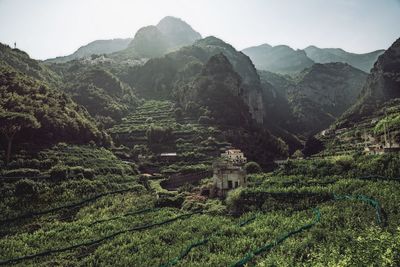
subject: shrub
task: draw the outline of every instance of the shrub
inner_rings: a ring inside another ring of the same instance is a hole
[[[244,167],[246,171],[248,174],[259,173],[262,171],[260,165],[258,163],[251,161],[247,163],[246,163]]]
[[[51,179],[56,180],[64,180],[68,178],[68,167],[66,166],[60,165],[56,165],[52,167],[49,172]]]
[[[84,178],[91,179],[95,177],[95,171],[92,169],[88,168],[84,168],[81,166],[77,166],[73,167],[61,165],[57,165],[53,167],[49,171],[51,179],[56,180],[65,180],[71,178]]]
[[[304,158],[304,156],[301,150],[297,150],[293,153],[292,158],[296,159],[300,159]]]
[[[207,213],[215,215],[225,215],[227,211],[227,207],[224,205],[223,205],[221,201],[217,199],[213,200],[208,200],[205,205],[205,209]]]
[[[150,189],[149,179],[148,177],[144,175],[140,175],[139,178],[139,183],[143,185],[146,189],[147,190],[149,191],[151,188]]]
[[[18,197],[34,197],[38,196],[39,192],[39,189],[37,185],[33,180],[27,179],[21,179],[23,180],[19,180],[15,185],[15,195]]]
[[[178,195],[174,197],[164,197],[157,199],[156,203],[155,204],[156,207],[166,207],[181,208],[184,201],[184,197],[182,195]]]
[[[232,190],[228,193],[226,200],[226,204],[229,211],[229,212],[233,213],[237,213],[238,212],[240,208],[241,194],[243,190],[243,188],[239,187],[239,188]]]

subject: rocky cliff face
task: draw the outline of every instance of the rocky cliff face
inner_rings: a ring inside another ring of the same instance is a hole
[[[211,57],[207,63],[203,67],[200,74],[191,84],[188,92],[190,96],[186,98],[186,103],[191,101],[209,109],[214,120],[223,125],[230,125],[238,127],[243,127],[251,125],[251,114],[249,113],[249,109],[242,96],[244,91],[242,80],[239,74],[235,72],[231,63],[222,53],[220,53]]]
[[[234,70],[241,76],[243,84],[243,91],[242,96],[249,108],[253,118],[259,123],[263,123],[264,112],[261,86],[259,77],[257,71],[249,57],[238,51],[230,45],[215,37],[211,36],[198,41],[193,45],[200,47],[205,50],[210,57],[219,53],[223,53],[228,59],[232,65]]]
[[[400,38],[395,41],[389,49],[379,57],[367,79],[363,87],[359,98],[357,102],[344,116],[339,124],[343,124],[347,125],[360,120],[364,117],[370,115],[382,107],[385,102],[400,98]]]
[[[322,108],[324,112],[328,113],[335,117],[339,116],[355,102],[361,90],[362,85],[366,78],[367,74],[347,64],[341,63],[329,63],[325,64],[316,64],[300,73],[298,77],[298,83],[289,90],[288,94],[291,101],[297,101],[300,99],[307,99],[317,104]]]

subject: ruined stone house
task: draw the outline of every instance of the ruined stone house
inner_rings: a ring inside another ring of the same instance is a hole
[[[247,161],[243,154],[240,150],[236,149],[230,149],[223,153],[220,158],[215,161],[213,165],[213,182],[215,193],[219,196],[224,197],[229,190],[237,188],[246,186],[247,182],[246,177],[246,172],[244,169],[244,165]]]

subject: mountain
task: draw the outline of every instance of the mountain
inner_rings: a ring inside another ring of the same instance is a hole
[[[374,64],[379,56],[385,51],[383,50],[379,50],[368,53],[358,54],[347,52],[342,49],[338,48],[319,48],[315,46],[310,46],[304,49],[307,56],[315,62],[318,63],[322,63],[341,62],[346,63],[354,67],[369,73]]]
[[[357,103],[350,109],[346,113],[342,119],[338,124],[343,126],[345,125],[349,126],[355,122],[362,120],[363,117],[369,116],[384,106],[388,102],[393,101],[400,98],[400,37],[379,57],[367,79],[363,87]]]
[[[20,72],[36,79],[47,83],[55,86],[59,84],[60,80],[60,77],[44,64],[29,57],[27,53],[18,49],[13,49],[7,45],[0,43],[0,66],[10,67]]]
[[[279,73],[293,73],[298,72],[306,68],[311,66],[314,62],[309,58],[307,56],[305,52],[301,50],[295,50],[285,45],[281,45],[273,47],[267,44],[263,44],[263,45],[247,48],[242,51],[244,53],[249,56],[254,63],[257,69],[269,71]]]
[[[166,38],[170,49],[174,50],[184,46],[190,45],[203,37],[197,32],[188,24],[182,20],[178,18],[167,16],[160,21],[156,26],[159,30]]]
[[[237,127],[242,127],[250,124],[251,119],[251,115],[247,106],[241,97],[242,91],[244,90],[242,86],[242,79],[239,74],[235,72],[231,63],[221,52],[220,54],[213,55],[203,67],[200,74],[190,85],[190,88],[185,92],[185,96],[183,106],[186,106],[191,101],[199,105],[207,107],[211,111],[210,116],[219,123],[225,125],[233,125]]]
[[[182,103],[188,85],[201,73],[202,67],[212,56],[222,53],[227,57],[233,68],[241,77],[243,90],[242,89],[241,97],[248,106],[254,119],[262,124],[264,113],[262,103],[262,95],[260,82],[258,74],[250,59],[245,55],[223,41],[215,37],[209,37],[196,41],[193,45],[184,47],[174,52],[169,53],[161,58],[156,58],[148,60],[144,65],[125,68],[119,68],[116,74],[122,80],[137,89],[139,96],[150,99],[174,99]]]
[[[88,44],[79,48],[79,49],[72,54],[67,56],[63,56],[45,60],[45,62],[52,63],[61,63],[70,61],[76,59],[88,57],[92,55],[108,54],[116,52],[124,49],[128,47],[128,45],[132,40],[132,38],[121,39],[119,37],[118,39],[102,40],[98,40],[91,42]]]
[[[159,57],[167,53],[178,49],[184,46],[191,45],[197,40],[201,39],[201,35],[192,28],[189,24],[178,18],[168,16],[164,18],[155,26],[146,26],[139,29],[135,36],[126,49],[115,53],[111,56],[115,59],[122,60],[130,59],[151,58]]]
[[[316,64],[304,70],[293,78],[266,72],[260,72],[261,80],[270,85],[275,96],[269,104],[271,117],[277,119],[273,122],[294,134],[306,137],[319,131],[327,127],[346,111],[355,102],[364,82],[366,78],[367,74],[347,64],[341,63],[329,63],[325,64]]]

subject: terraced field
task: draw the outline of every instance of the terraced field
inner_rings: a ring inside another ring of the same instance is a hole
[[[400,103],[397,101],[393,101],[393,103],[389,103],[383,108],[372,115],[365,118],[352,127],[336,129],[336,131],[328,134],[326,137],[320,137],[325,144],[327,150],[324,150],[322,155],[339,155],[350,154],[363,151],[366,145],[380,144],[384,144],[384,127],[386,127],[388,134],[393,141],[399,138],[395,138],[400,135],[399,129],[400,125]]]
[[[208,168],[203,165],[210,166],[212,159],[220,154],[220,149],[232,145],[225,141],[223,136],[217,128],[210,125],[201,124],[190,117],[176,116],[173,103],[166,101],[146,101],[131,115],[123,119],[122,123],[113,127],[109,132],[118,145],[124,145],[133,152],[133,156],[136,160],[139,154],[143,157],[146,157],[154,164],[160,165],[160,161],[159,156],[162,153],[177,153],[177,157],[173,162],[161,163],[161,167],[170,171],[174,170],[179,171],[183,168],[190,166],[197,166],[201,169]],[[162,132],[151,140],[148,140],[152,130]]]
[[[245,264],[263,266],[336,266],[341,265],[360,266],[366,263],[379,266],[398,266],[400,260],[398,252],[400,248],[400,214],[398,209],[400,184],[397,180],[385,181],[363,180],[332,175],[286,175],[282,172],[249,175],[250,186],[232,192],[225,201],[198,196],[196,189],[179,190],[163,197],[152,187],[145,189],[135,174],[104,172],[99,166],[116,165],[126,166],[106,151],[85,147],[63,148],[59,147],[42,153],[59,157],[66,164],[77,164],[78,154],[86,158],[78,163],[93,170],[95,174],[91,179],[80,176],[54,182],[41,181],[36,185],[41,187],[29,201],[21,197],[10,198],[4,190],[14,191],[18,184],[12,182],[2,183],[1,215],[0,264],[22,266],[47,266],[51,265],[76,266],[241,266]],[[17,206],[22,208],[16,213],[12,211]],[[183,200],[171,202],[172,198]]]

